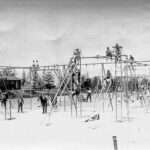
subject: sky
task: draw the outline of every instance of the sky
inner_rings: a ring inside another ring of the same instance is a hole
[[[80,48],[82,52],[82,56],[87,56],[104,55],[105,53],[106,47],[111,47],[118,43],[123,46],[123,53],[127,54],[131,54],[138,60],[149,60],[150,54],[150,0],[0,0],[0,65],[23,66],[28,66],[32,65],[32,60],[39,60],[40,65],[65,64],[69,62],[69,59],[72,55],[75,48]]]

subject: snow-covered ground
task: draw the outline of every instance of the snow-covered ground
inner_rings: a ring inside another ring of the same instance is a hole
[[[47,149],[52,150],[112,150],[114,149],[113,145],[112,136],[117,136],[118,150],[150,150],[150,113],[145,113],[145,108],[141,108],[140,104],[138,101],[130,104],[130,122],[125,117],[122,122],[115,122],[115,111],[112,112],[110,107],[109,109],[106,104],[104,113],[101,113],[100,120],[88,122],[84,122],[89,115],[93,114],[92,108],[94,103],[83,103],[83,109],[82,118],[79,117],[79,113],[76,119],[74,111],[72,119],[70,113],[70,108],[68,105],[64,113],[63,108],[54,111],[48,123],[50,124],[43,123],[47,114],[42,114],[41,107],[36,107],[40,104],[35,105],[31,111],[29,108],[24,109],[24,113],[17,113],[16,109],[12,109],[12,117],[16,118],[12,120],[4,120],[4,114],[2,111],[0,114],[0,149],[9,150],[43,150]],[[9,117],[8,113],[6,117]],[[125,111],[124,116],[125,116],[126,112]],[[125,108],[125,105],[122,106]]]

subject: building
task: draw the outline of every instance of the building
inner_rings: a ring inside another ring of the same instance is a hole
[[[18,78],[14,76],[2,76],[0,79],[0,89],[3,90],[20,90],[21,89],[21,85],[22,79]]]

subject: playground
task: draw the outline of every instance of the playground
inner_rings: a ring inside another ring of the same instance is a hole
[[[45,118],[46,114],[44,116],[41,112],[41,107],[34,107],[32,111],[28,108],[24,109],[24,113],[17,113],[15,109],[12,114],[14,114],[11,116],[16,118],[12,120],[4,120],[4,117],[1,113],[0,126],[0,137],[1,141],[0,144],[1,148],[8,150],[12,150],[21,149],[21,150],[28,149],[52,149],[61,150],[78,149],[76,150],[86,149],[90,150],[92,149],[96,150],[99,149],[114,150],[113,145],[112,136],[117,136],[118,148],[123,150],[128,149],[130,150],[135,149],[139,150],[142,149],[148,150],[149,145],[149,141],[150,135],[146,133],[148,132],[150,128],[148,122],[150,121],[149,112],[145,114],[145,109],[140,107],[138,102],[131,105],[132,111],[130,121],[126,121],[126,119],[122,122],[118,122],[114,121],[115,115],[112,111],[107,111],[103,114],[101,116],[100,120],[96,121],[92,121],[87,123],[85,121],[85,117],[82,118],[70,117],[70,111],[69,106],[66,110],[66,112],[60,111],[55,110],[53,116],[52,116],[50,125],[48,126],[41,125],[43,119]],[[90,110],[91,103],[86,103],[88,104],[83,105],[83,116],[87,116],[90,115],[92,110]]]
[[[68,64],[45,66],[40,66],[37,60],[33,62],[32,66],[21,67],[19,66],[0,66],[1,72],[1,97],[0,120],[0,146],[4,149],[63,149],[67,150],[72,149],[107,149],[146,149],[150,146],[148,140],[150,136],[147,132],[149,131],[149,127],[148,123],[150,119],[149,112],[150,97],[149,66],[150,61],[136,61],[132,55],[128,55],[123,51],[123,47],[116,43],[111,49],[107,46],[105,55],[83,56],[81,49],[76,49],[73,51],[73,55],[70,59]],[[23,71],[21,80],[18,78],[12,78],[19,69]]]

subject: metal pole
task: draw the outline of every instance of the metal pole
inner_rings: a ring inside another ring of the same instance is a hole
[[[104,87],[104,77],[105,75],[104,64],[102,64],[102,75],[103,85]],[[103,104],[103,113],[104,111],[104,92],[102,91]]]
[[[10,121],[12,117],[11,112],[11,100],[9,98],[9,102],[10,112],[10,119],[9,117]]]

